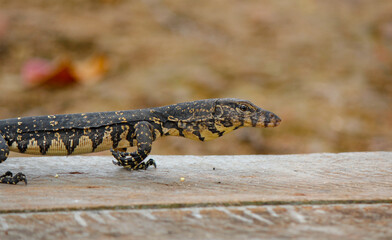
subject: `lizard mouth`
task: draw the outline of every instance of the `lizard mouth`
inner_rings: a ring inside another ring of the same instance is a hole
[[[276,122],[271,122],[266,125],[266,127],[276,127],[280,125],[280,121]]]

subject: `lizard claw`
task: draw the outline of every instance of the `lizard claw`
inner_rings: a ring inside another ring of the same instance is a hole
[[[155,169],[156,167],[157,169],[156,163],[154,159],[149,159],[146,163],[147,166],[153,165]]]
[[[155,169],[156,167],[156,165],[155,160],[151,159],[147,160],[149,161],[139,163],[136,167],[132,168],[135,170],[141,169],[146,170],[147,170],[148,167],[152,165],[153,165]]]
[[[121,163],[118,161],[112,160],[112,162],[114,165],[121,166]]]
[[[26,174],[24,174],[20,172],[18,173],[14,176],[14,179],[18,179],[20,181],[24,181],[25,185],[27,185],[27,179],[25,175]]]

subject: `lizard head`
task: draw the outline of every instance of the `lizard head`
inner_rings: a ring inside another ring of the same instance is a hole
[[[241,127],[275,127],[280,124],[281,120],[278,116],[273,113],[258,107],[249,101],[245,100],[236,99],[228,98],[222,99],[217,99],[215,107],[215,117],[223,126],[228,127],[232,127],[236,128]]]
[[[161,107],[159,112],[163,114],[162,119],[167,119],[163,124],[164,135],[181,136],[196,140],[205,141],[214,139],[232,131],[240,127],[273,127],[278,126],[281,120],[278,116],[268,111],[262,109],[256,106],[249,101],[230,98],[221,98],[217,99],[208,99],[182,103],[178,104]]]

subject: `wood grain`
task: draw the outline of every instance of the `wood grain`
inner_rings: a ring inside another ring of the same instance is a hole
[[[0,239],[119,239],[266,239],[372,239],[389,239],[392,235],[392,204],[340,204],[330,205],[293,206],[289,205],[271,206],[221,207],[166,209],[114,210],[21,213],[17,214],[0,214]]]

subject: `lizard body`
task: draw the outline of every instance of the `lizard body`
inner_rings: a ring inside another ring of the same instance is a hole
[[[113,161],[113,163],[131,170],[146,169],[151,165],[155,165],[154,160],[143,161],[151,151],[152,142],[159,137],[168,136],[180,136],[200,141],[205,141],[217,138],[240,127],[274,127],[280,124],[280,118],[268,111],[264,110],[245,100],[223,98],[221,99],[211,99],[188,102],[154,108],[136,110],[105,112],[71,114],[16,118],[0,120],[0,163],[6,160],[10,151],[30,154],[49,155],[67,155],[89,153],[110,150],[117,161]],[[19,172],[14,177],[10,171],[0,177],[0,183],[15,184],[20,181],[27,183],[25,175]],[[124,152],[127,147],[137,146],[136,152]]]

